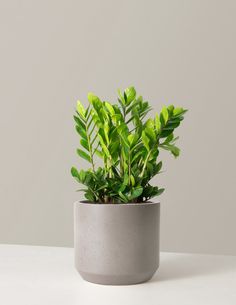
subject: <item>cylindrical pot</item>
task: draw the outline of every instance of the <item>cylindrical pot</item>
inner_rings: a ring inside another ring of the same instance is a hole
[[[103,204],[80,202],[76,202],[74,206],[74,215],[75,219],[74,226],[75,265],[82,278],[90,282],[109,285],[122,285],[135,284],[147,281],[154,275],[159,265],[159,235],[160,213],[160,203],[154,203],[150,202],[142,203],[118,204]]]

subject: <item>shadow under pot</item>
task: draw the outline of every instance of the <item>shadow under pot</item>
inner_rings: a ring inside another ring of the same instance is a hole
[[[75,266],[82,278],[90,282],[107,285],[124,285],[135,284],[147,281],[152,278],[159,265],[159,248],[160,214],[160,203],[151,202],[141,203],[119,204],[103,204],[84,202],[76,202],[74,205],[74,235],[75,257]]]

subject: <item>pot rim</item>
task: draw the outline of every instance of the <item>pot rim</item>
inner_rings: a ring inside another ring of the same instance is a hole
[[[91,202],[87,200],[80,200],[82,201],[77,201],[73,204],[83,205],[96,206],[128,206],[146,206],[160,204],[160,202],[155,202],[151,201],[136,203],[104,203]]]

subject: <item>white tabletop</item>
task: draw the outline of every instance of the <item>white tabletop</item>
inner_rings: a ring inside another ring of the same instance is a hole
[[[105,286],[89,283],[82,280],[73,265],[73,249],[69,248],[7,245],[0,245],[0,305],[7,305],[96,305],[162,305],[219,305],[236,305],[236,256],[221,256],[168,253],[162,253],[160,267],[153,279],[147,283],[129,286]]]

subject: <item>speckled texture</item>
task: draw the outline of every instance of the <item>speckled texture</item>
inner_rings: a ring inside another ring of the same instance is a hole
[[[99,284],[114,285],[122,285],[135,284],[147,281],[153,276],[159,265],[159,234],[160,212],[160,203],[124,204],[101,204],[85,203],[75,202],[74,207],[75,224],[74,227],[75,261],[76,269],[85,280]]]

